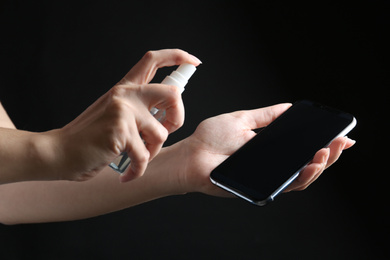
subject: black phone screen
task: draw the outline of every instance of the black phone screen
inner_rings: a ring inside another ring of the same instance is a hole
[[[254,201],[261,201],[266,199],[290,178],[311,161],[317,151],[326,146],[345,129],[352,123],[354,119],[352,115],[336,110],[322,106],[313,102],[304,100],[297,102],[284,113],[269,125],[262,130],[252,139],[215,169],[211,174],[211,179],[229,188],[239,192]]]

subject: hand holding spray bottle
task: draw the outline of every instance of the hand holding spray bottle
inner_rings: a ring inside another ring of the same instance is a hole
[[[173,85],[179,88],[181,94],[185,90],[185,86],[190,78],[196,70],[195,66],[191,64],[186,63],[181,65],[174,71],[169,75],[165,77],[165,79],[160,83],[167,85]],[[120,156],[113,162],[109,166],[116,171],[121,174],[125,171],[130,164],[131,160],[128,156],[126,152],[122,152]],[[163,122],[165,120],[166,110],[160,110],[154,107],[150,112],[159,122]]]

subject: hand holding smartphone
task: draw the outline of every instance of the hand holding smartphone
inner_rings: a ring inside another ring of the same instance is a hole
[[[303,100],[296,103],[284,113],[231,156],[211,172],[210,180],[218,186],[256,205],[264,205],[275,198],[281,192],[298,176],[300,171],[311,161],[317,151],[327,146],[337,137],[346,135],[356,124],[356,119],[350,114],[309,101]]]

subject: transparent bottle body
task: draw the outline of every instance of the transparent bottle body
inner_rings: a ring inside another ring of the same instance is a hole
[[[109,164],[110,167],[117,172],[121,174],[124,173],[127,168],[130,164],[131,163],[131,159],[128,156],[127,152],[122,152],[114,161]],[[166,112],[165,110],[158,110],[157,108],[153,108],[150,112],[159,122],[163,122],[165,120]]]

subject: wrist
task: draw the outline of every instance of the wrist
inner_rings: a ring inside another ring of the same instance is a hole
[[[167,168],[165,176],[160,175],[164,180],[168,182],[167,186],[170,187],[170,195],[178,195],[193,192],[209,193],[211,183],[209,177],[210,172],[214,167],[215,161],[211,155],[206,159],[204,155],[205,151],[201,149],[202,144],[191,136],[171,146],[165,148],[160,152],[158,160],[164,164]],[[153,162],[157,159],[156,157]]]
[[[216,186],[211,183],[210,176],[211,171],[224,160],[227,158],[227,155],[217,153],[210,150],[205,146],[203,141],[196,138],[193,135],[176,144],[178,150],[176,153],[178,156],[177,160],[181,166],[175,175],[176,177],[177,188],[180,193],[198,192],[210,195],[226,197],[226,193]]]
[[[187,158],[188,158],[186,148],[183,141],[177,143],[168,147],[162,148],[158,155],[150,162],[146,171],[145,175],[149,175],[148,172],[156,175],[152,178],[156,180],[155,181],[157,186],[161,188],[161,196],[180,195],[189,192],[189,190],[186,184]]]
[[[60,170],[62,170],[63,166],[61,163],[61,157],[59,146],[58,139],[56,134],[58,130],[47,131],[49,132],[37,133],[33,133],[30,139],[30,152],[32,160],[30,164],[36,173],[36,180],[60,180],[61,178]]]

